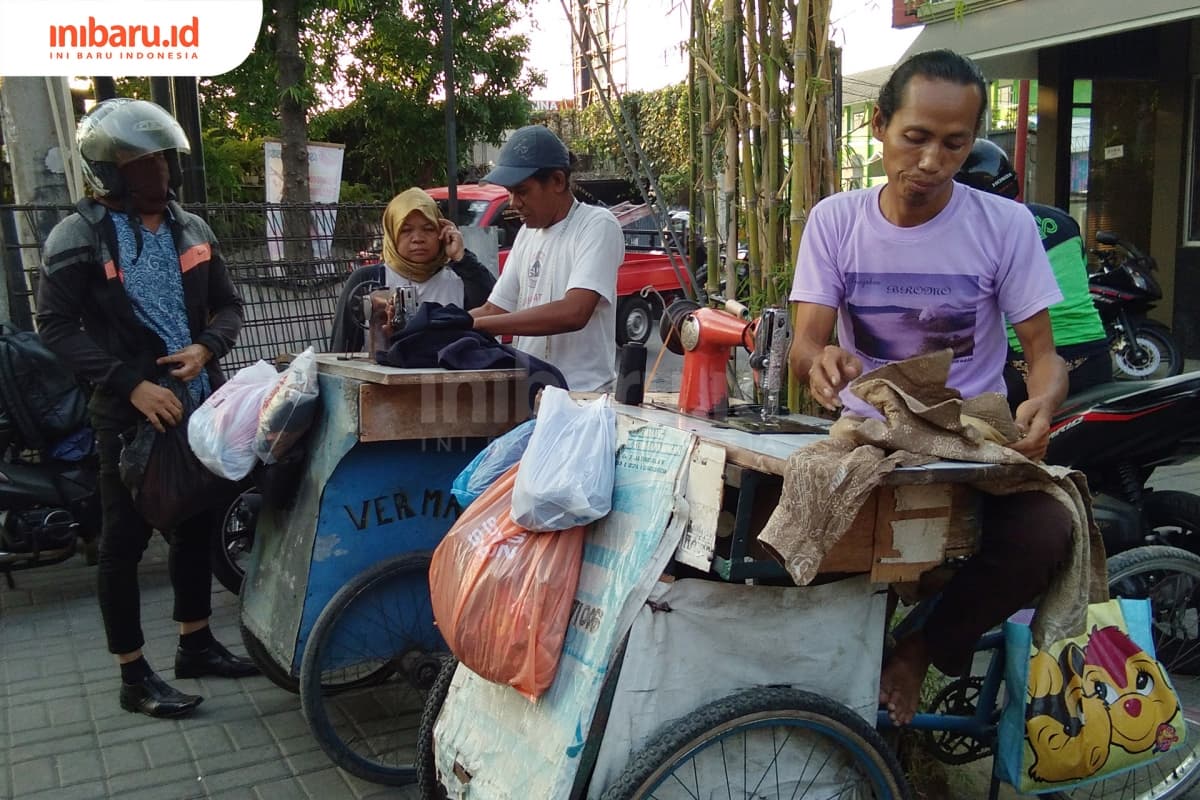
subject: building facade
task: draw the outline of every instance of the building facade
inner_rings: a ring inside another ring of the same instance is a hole
[[[1172,326],[1189,357],[1200,357],[1200,64],[1200,3],[1174,0],[1056,0],[893,0],[893,25],[925,24],[907,54],[944,47],[969,55],[979,63],[995,86],[1029,84],[1026,199],[1066,208],[1079,221],[1091,246],[1098,230],[1112,231],[1151,253],[1157,261],[1165,298],[1152,315]]]

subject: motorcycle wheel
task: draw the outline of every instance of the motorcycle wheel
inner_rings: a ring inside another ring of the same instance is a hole
[[[220,529],[210,541],[211,549],[210,558],[213,575],[225,589],[236,595],[240,593],[245,574],[245,561],[253,546],[257,514],[256,506],[252,501],[258,497],[257,487],[250,487],[235,498],[223,515]]]
[[[1169,328],[1155,321],[1143,320],[1137,323],[1136,349],[1126,336],[1116,341],[1124,343],[1122,347],[1114,347],[1112,354],[1114,379],[1122,380],[1144,380],[1164,378],[1180,374],[1183,368],[1182,354]]]
[[[1144,512],[1147,525],[1154,534],[1154,543],[1178,547],[1200,555],[1200,496],[1185,491],[1152,491],[1144,495]]]

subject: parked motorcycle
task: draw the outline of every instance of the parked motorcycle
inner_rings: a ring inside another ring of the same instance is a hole
[[[1152,489],[1146,486],[1155,468],[1185,462],[1200,454],[1200,372],[1193,372],[1156,381],[1114,382],[1094,387],[1066,400],[1052,423],[1046,462],[1075,468],[1085,473],[1093,496],[1093,510],[1110,556],[1146,543],[1180,547],[1200,554],[1200,496],[1188,492]]]
[[[0,432],[0,447],[6,455],[0,466],[0,568],[10,589],[15,587],[12,571],[59,563],[71,557],[81,544],[90,563],[95,563],[95,545],[98,540],[100,511],[96,489],[97,459],[90,439],[91,429],[84,429],[79,433],[86,451],[80,460],[66,460],[55,458],[50,451],[42,451],[34,458],[13,443],[11,430]]]
[[[1182,353],[1171,332],[1166,326],[1146,318],[1147,313],[1162,296],[1162,291],[1152,274],[1157,268],[1155,260],[1113,233],[1101,231],[1096,234],[1096,241],[1109,249],[1092,251],[1099,261],[1100,269],[1089,276],[1090,292],[1111,341],[1114,377],[1124,380],[1139,380],[1179,375],[1183,367]]]

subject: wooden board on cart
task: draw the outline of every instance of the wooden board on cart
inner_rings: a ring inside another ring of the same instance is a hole
[[[525,370],[516,369],[471,370],[405,369],[379,365],[365,358],[350,358],[337,354],[319,354],[317,358],[319,372],[359,381],[359,441],[367,442],[459,437],[492,437],[503,433],[528,418],[528,387]]]
[[[932,465],[897,470],[868,498],[851,527],[821,564],[820,573],[866,573],[877,583],[901,583],[917,580],[923,573],[948,559],[971,554],[977,548],[979,493],[966,483],[996,474],[997,465],[956,462],[940,462]],[[747,513],[747,556],[766,563],[772,557],[755,541],[777,504],[788,458],[798,449],[823,439],[823,434],[769,434],[751,433],[713,421],[678,414],[670,409],[671,395],[654,395],[655,406],[615,406],[619,413],[654,424],[688,430],[704,444],[725,450],[723,491],[742,491],[747,473],[755,473],[753,506]],[[729,535],[731,526],[705,516],[719,513],[723,503],[707,497],[692,504],[693,518],[688,535],[692,548],[704,550],[702,539],[710,529]],[[801,419],[817,426],[829,422],[807,417]]]

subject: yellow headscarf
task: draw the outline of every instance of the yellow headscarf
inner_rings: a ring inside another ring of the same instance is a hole
[[[385,209],[382,222],[383,232],[383,260],[388,269],[415,282],[425,282],[443,268],[447,262],[444,242],[439,241],[439,247],[436,256],[427,263],[414,262],[404,258],[398,252],[396,246],[404,222],[411,213],[418,211],[437,226],[442,218],[439,208],[432,197],[419,188],[411,188],[395,196]]]

